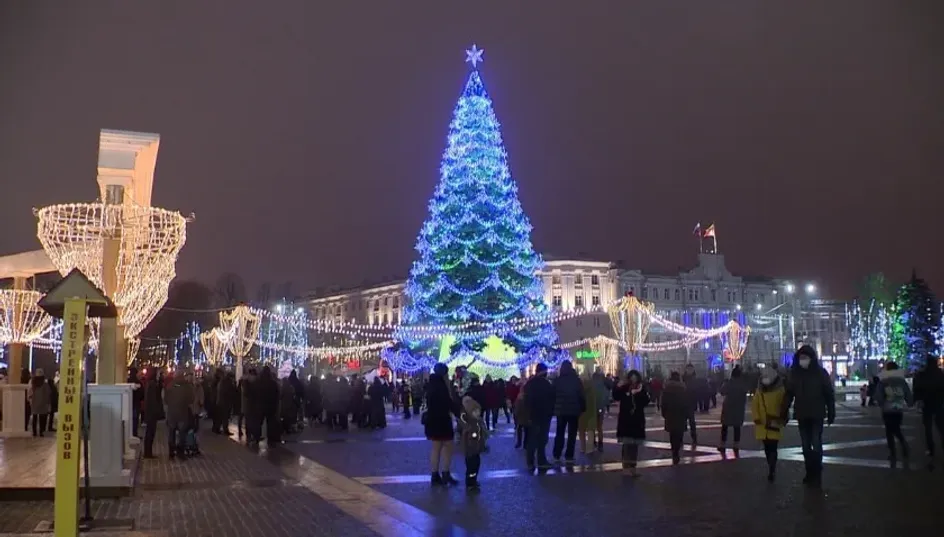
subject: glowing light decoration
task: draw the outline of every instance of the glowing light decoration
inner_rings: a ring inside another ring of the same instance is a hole
[[[618,341],[602,336],[598,336],[590,340],[590,347],[596,355],[596,366],[600,368],[604,373],[611,374],[616,374],[618,369],[619,359]]]
[[[740,360],[747,348],[748,341],[751,331],[750,327],[743,327],[736,322],[731,321],[728,326],[728,331],[721,336],[724,356],[728,361],[735,361]]]
[[[214,366],[222,366],[225,353],[227,346],[227,339],[220,328],[213,328],[211,331],[200,333],[200,343],[209,363]]]
[[[416,246],[419,257],[412,267],[405,291],[408,299],[403,311],[404,325],[392,333],[401,343],[400,348],[389,354],[391,366],[399,370],[409,367],[424,367],[439,349],[439,359],[444,361],[441,337],[448,335],[454,338],[446,353],[450,362],[462,355],[462,360],[498,368],[515,367],[535,360],[556,342],[557,336],[552,324],[545,321],[550,312],[543,300],[543,286],[537,274],[544,261],[533,249],[530,238],[531,226],[518,200],[516,186],[509,169],[498,120],[477,68],[482,51],[475,47],[466,56],[472,70],[454,111],[440,168],[441,176],[429,205],[429,216],[421,228]],[[410,329],[431,323],[452,326],[450,330],[437,333]],[[456,325],[476,322],[476,332],[456,330]],[[504,346],[503,352],[494,352],[496,339]],[[406,359],[403,354],[417,354],[414,358]]]
[[[648,334],[650,324],[654,311],[654,304],[639,301],[633,294],[629,293],[623,299],[616,302],[611,306],[608,312],[613,329],[622,346],[630,352],[636,352],[645,341]]]
[[[52,318],[43,311],[36,303],[44,296],[39,291],[6,289],[0,291],[0,344],[28,344],[43,335],[51,325]]]
[[[128,350],[127,363],[130,366],[134,362],[137,357],[137,354],[141,344],[141,339],[137,337],[133,337],[128,340],[128,344],[127,349]]]
[[[259,311],[253,310],[260,318],[260,334],[258,342],[260,359],[263,363],[280,364],[287,360],[291,362],[294,367],[301,367],[310,353],[308,349],[308,337],[309,325],[306,311],[302,308],[289,304],[278,304],[274,309],[274,315],[267,311]]]
[[[846,307],[846,318],[850,331],[850,353],[855,360],[882,360],[888,357],[889,351],[889,339],[891,334],[893,316],[892,309],[872,298],[865,307],[856,301]]]
[[[186,238],[186,219],[178,213],[162,209],[131,204],[74,203],[48,206],[35,212],[38,218],[38,237],[45,251],[61,274],[65,275],[74,268],[78,268],[98,287],[104,289],[102,264],[104,241],[108,238],[120,238],[117,271],[117,285],[112,299],[119,308],[119,322],[124,328],[126,337],[133,338],[143,330],[166,301],[169,284],[175,276],[175,263]]]
[[[177,338],[175,342],[174,355],[174,362],[179,364],[184,363],[198,364],[206,360],[197,352],[197,347],[201,340],[201,328],[197,322],[191,322],[186,325],[184,330]]]
[[[237,378],[242,378],[242,361],[249,352],[259,336],[260,317],[245,305],[240,305],[229,311],[221,311],[219,315],[221,328],[226,335],[228,349],[236,357],[236,372]]]

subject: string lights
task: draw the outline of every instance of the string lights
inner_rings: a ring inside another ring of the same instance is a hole
[[[143,330],[166,301],[169,283],[174,278],[176,258],[186,239],[186,219],[178,213],[162,209],[131,204],[74,203],[48,206],[37,211],[38,223],[37,235],[46,253],[63,276],[76,267],[80,270],[98,287],[104,289],[102,265],[105,239],[119,240],[116,289],[111,297],[119,309],[119,322],[124,328],[126,337],[133,338]]]
[[[11,289],[0,290],[0,344],[28,344],[45,333],[53,319],[41,309],[37,304],[43,294],[33,290]]]
[[[217,327],[207,332],[200,333],[200,343],[209,363],[214,366],[218,366],[222,365],[227,345],[227,338],[221,329]]]
[[[245,305],[240,305],[229,311],[223,311],[219,312],[220,325],[228,347],[236,359],[236,372],[237,378],[242,378],[242,364],[243,360],[259,337],[260,317]]]

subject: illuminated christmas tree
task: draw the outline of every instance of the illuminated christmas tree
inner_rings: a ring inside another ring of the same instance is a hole
[[[900,288],[893,310],[893,320],[889,345],[889,357],[900,365],[914,369],[923,367],[928,356],[936,355],[937,349],[936,337],[941,328],[941,310],[938,302],[924,280],[919,278],[913,273],[911,280]]]
[[[429,204],[429,215],[421,229],[416,246],[420,258],[413,265],[406,288],[408,302],[404,310],[404,342],[411,353],[423,352],[453,365],[474,362],[479,366],[511,370],[527,363],[556,342],[557,336],[552,325],[539,322],[550,313],[543,299],[543,285],[536,273],[544,265],[541,256],[534,251],[530,238],[531,226],[517,198],[517,188],[509,170],[499,124],[477,67],[483,52],[474,46],[466,55],[472,69],[454,112],[440,168],[440,181]],[[424,339],[409,330],[409,325],[452,324],[464,327],[446,338]]]

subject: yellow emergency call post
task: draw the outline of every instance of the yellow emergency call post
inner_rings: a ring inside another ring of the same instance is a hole
[[[39,301],[38,305],[51,315],[63,319],[62,345],[60,364],[59,403],[59,430],[57,434],[54,522],[54,537],[79,537],[79,473],[81,453],[81,418],[84,383],[84,352],[86,341],[86,318],[91,317],[115,317],[117,313],[115,306],[82,272],[75,268]]]

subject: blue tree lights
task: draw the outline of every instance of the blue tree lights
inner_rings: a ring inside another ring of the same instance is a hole
[[[408,302],[404,309],[404,325],[444,324],[474,321],[485,323],[488,330],[447,338],[453,342],[445,350],[452,358],[459,354],[473,356],[490,366],[520,365],[557,342],[557,336],[552,325],[537,323],[513,326],[509,323],[516,320],[546,317],[549,312],[543,300],[543,286],[536,273],[544,265],[541,256],[534,251],[530,238],[531,226],[521,207],[510,171],[498,121],[476,65],[482,61],[482,50],[475,47],[466,54],[472,69],[454,112],[440,169],[440,181],[429,204],[429,216],[421,228],[416,246],[419,258],[413,265],[406,288]],[[421,350],[435,356],[437,340],[404,341],[411,355]],[[512,353],[481,352],[487,347],[493,348],[498,343]]]

